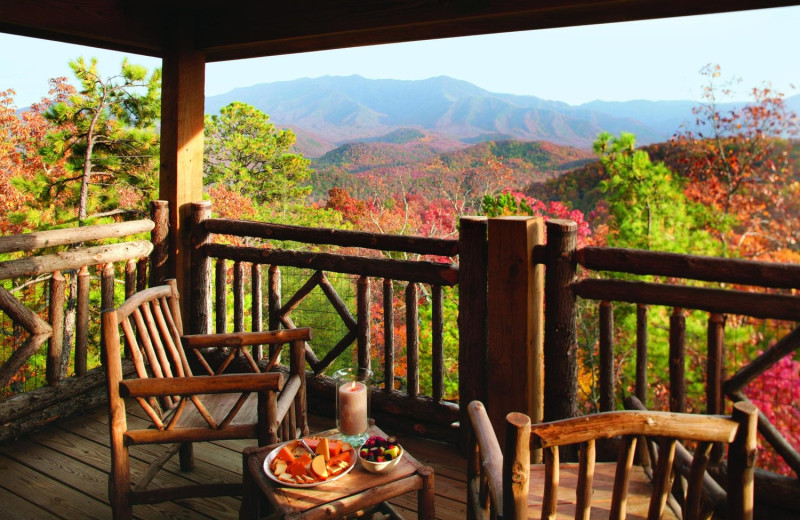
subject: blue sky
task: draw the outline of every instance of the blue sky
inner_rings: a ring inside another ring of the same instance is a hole
[[[465,80],[491,91],[527,95],[578,104],[598,99],[616,101],[639,99],[666,100],[686,99],[699,101],[701,80],[699,70],[707,63],[720,64],[725,78],[741,77],[736,99],[746,99],[748,90],[768,83],[788,96],[799,93],[792,85],[800,86],[800,65],[797,60],[800,6],[736,13],[459,38],[377,46],[207,64],[206,94],[221,94],[238,87],[308,77],[357,74],[374,79],[422,79],[443,75]],[[98,57],[104,76],[116,74],[124,54],[77,46],[0,34],[0,90],[14,88],[18,107],[25,106],[47,94],[48,78],[72,75],[66,62],[79,56]],[[131,61],[150,67],[160,66],[160,59],[129,55]]]

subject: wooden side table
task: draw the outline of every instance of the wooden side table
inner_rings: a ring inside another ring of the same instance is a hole
[[[261,448],[251,446],[243,451],[243,492],[240,519],[257,519],[262,517],[261,504],[265,497],[272,507],[271,513],[277,513],[277,518],[312,520],[337,518],[378,505],[390,499],[416,490],[418,494],[418,516],[420,520],[434,520],[434,470],[428,466],[423,466],[406,451],[397,466],[388,474],[372,474],[363,469],[359,463],[345,476],[333,482],[327,482],[311,488],[297,488],[281,486],[265,475],[262,462],[276,445]],[[373,424],[368,431],[370,435],[387,436]],[[315,435],[334,437],[338,436],[338,430],[331,430]]]

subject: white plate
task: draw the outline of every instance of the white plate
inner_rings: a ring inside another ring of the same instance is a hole
[[[356,464],[357,456],[352,446],[348,443],[341,441],[344,445],[348,449],[352,452],[350,465],[342,471],[332,477],[327,479],[304,484],[287,482],[274,475],[271,469],[271,464],[277,454],[282,447],[293,442],[298,442],[296,440],[283,443],[271,451],[264,460],[263,467],[264,471],[268,477],[280,485],[285,487],[304,488],[314,487],[326,483],[336,481],[351,471]]]

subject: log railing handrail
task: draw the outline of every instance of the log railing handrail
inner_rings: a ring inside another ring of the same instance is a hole
[[[206,232],[242,237],[252,237],[274,240],[353,247],[383,251],[390,251],[449,257],[458,256],[458,241],[454,239],[440,239],[424,237],[385,234],[325,228],[311,228],[299,226],[250,221],[243,220],[210,218],[202,222]]]
[[[622,272],[640,275],[651,275],[703,281],[755,286],[769,288],[800,288],[800,265],[785,263],[772,263],[760,261],[712,257],[684,254],[617,248],[595,247],[584,247],[576,251],[575,260],[580,265],[590,270]]]
[[[49,247],[113,238],[119,238],[152,231],[156,224],[150,219],[132,221],[64,229],[50,230],[23,234],[4,236],[0,237],[0,254],[21,251],[29,251]]]
[[[382,258],[368,258],[352,255],[341,255],[326,253],[313,253],[300,251],[234,246],[219,244],[208,244],[203,247],[207,256],[242,262],[277,265],[328,271],[372,277],[389,278],[396,280],[451,286],[456,285],[458,281],[458,267],[452,264],[423,261],[411,261]]]

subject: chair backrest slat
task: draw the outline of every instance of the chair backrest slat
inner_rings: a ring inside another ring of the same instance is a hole
[[[687,489],[686,503],[684,507],[684,520],[699,520],[701,517],[703,480],[707,466],[710,460],[710,455],[713,444],[708,442],[699,442],[696,448],[690,469],[688,480]]]
[[[545,478],[545,485],[542,508],[542,520],[550,520],[556,518],[558,496],[558,492],[560,481],[560,474],[559,470],[560,456],[558,447],[544,448]]]
[[[659,444],[658,459],[654,475],[653,488],[648,513],[648,520],[656,520],[660,519],[666,505],[667,499],[672,487],[673,477],[673,467],[677,440],[670,438],[663,438]]]
[[[162,337],[161,332],[157,326],[153,313],[151,305],[158,302],[148,302],[141,307],[148,334],[151,339],[157,360],[162,373],[162,377],[173,377],[172,369],[165,350],[165,341],[162,341]]]
[[[174,367],[175,373],[178,377],[183,377],[187,376],[183,362],[183,358],[179,355],[177,347],[173,338],[172,332],[164,316],[162,308],[163,298],[153,302],[153,314],[158,328],[159,334],[162,340]]]
[[[166,322],[169,333],[169,335],[180,360],[180,365],[182,365],[185,376],[192,376],[193,374],[185,354],[185,352],[181,344],[182,329],[180,315],[176,315],[173,303],[177,297],[172,297],[168,298],[159,298],[161,312]]]
[[[618,457],[612,496],[612,501],[609,516],[610,520],[623,520],[626,516],[627,494],[631,470],[634,458],[637,438],[633,435],[625,435],[622,440]]]
[[[589,520],[591,508],[591,500],[593,489],[593,478],[595,469],[596,453],[595,440],[591,439],[581,445],[579,457],[579,471],[578,482],[576,492],[576,507],[575,520]]]

